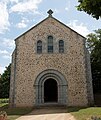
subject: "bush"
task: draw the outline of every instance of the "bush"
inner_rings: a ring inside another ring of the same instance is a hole
[[[7,98],[3,99],[0,99],[0,104],[3,103],[9,103],[9,99],[5,99]]]
[[[7,120],[7,113],[5,111],[1,111],[0,114],[0,120]]]
[[[101,120],[101,117],[92,116],[91,119],[92,120]]]

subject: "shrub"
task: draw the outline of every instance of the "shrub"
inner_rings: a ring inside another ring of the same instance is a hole
[[[101,117],[92,116],[91,119],[92,120],[101,120]]]
[[[0,114],[0,120],[7,120],[7,113],[5,111],[1,111]]]
[[[8,103],[9,101],[9,99],[5,99],[7,98],[3,99],[0,99],[0,103]]]

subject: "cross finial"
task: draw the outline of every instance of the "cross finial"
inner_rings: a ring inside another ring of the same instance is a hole
[[[52,16],[53,12],[51,9],[47,12],[49,15],[50,16]]]

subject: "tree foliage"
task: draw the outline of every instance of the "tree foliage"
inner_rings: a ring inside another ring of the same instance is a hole
[[[100,92],[101,94],[101,29],[97,29],[99,30],[95,30],[95,33],[92,33],[87,36],[87,44],[89,51],[90,49],[91,57],[91,62],[92,74],[93,80],[94,92]]]
[[[8,67],[6,67],[6,69],[2,75],[1,74],[0,83],[0,98],[8,98],[9,96],[10,80],[10,73],[11,69],[11,65],[10,63]]]
[[[101,18],[101,0],[78,0],[79,4],[80,3],[77,7],[77,8],[79,11],[83,11],[90,15],[91,15],[95,18],[97,19]]]

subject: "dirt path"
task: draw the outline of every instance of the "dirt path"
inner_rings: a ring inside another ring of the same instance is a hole
[[[75,120],[75,118],[69,113],[67,113],[67,109],[63,108],[52,108],[48,109],[50,108],[43,108],[45,109],[40,108],[42,109],[37,109],[33,110],[30,114],[23,116],[22,116],[15,120]]]

